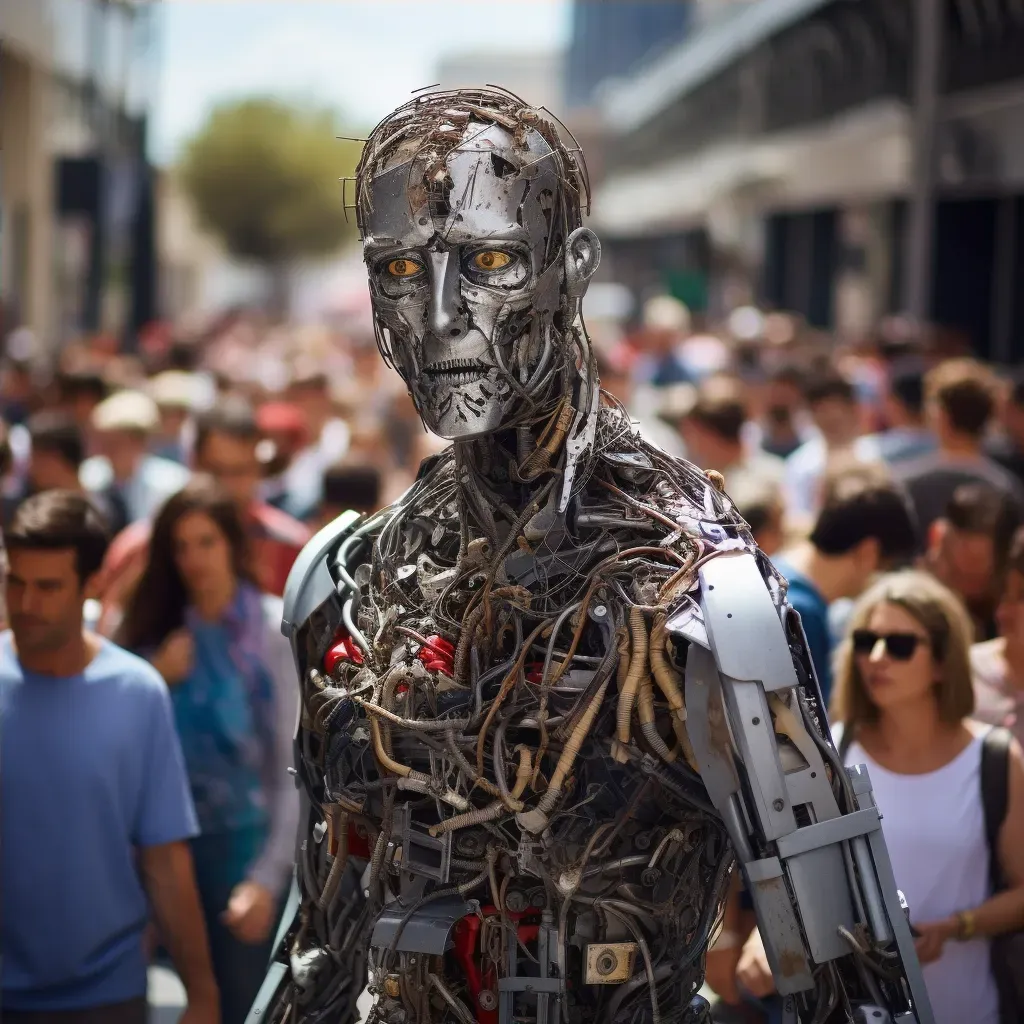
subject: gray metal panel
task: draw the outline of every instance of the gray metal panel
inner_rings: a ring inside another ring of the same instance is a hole
[[[728,711],[731,731],[737,745],[752,803],[751,811],[757,815],[757,822],[767,841],[776,840],[796,830],[796,820],[785,783],[770,713],[763,687],[759,682],[744,682],[720,677],[722,690]]]
[[[352,530],[362,517],[358,512],[348,511],[320,530],[303,548],[291,569],[285,587],[283,610],[282,633],[290,639],[295,630],[322,604],[335,592],[335,585],[328,568],[326,557]]]
[[[681,636],[709,650],[710,644],[700,608],[696,606],[690,601],[686,601],[678,610],[671,612],[667,618],[666,627],[668,633]]]
[[[745,869],[761,935],[778,992],[785,996],[813,988],[814,981],[806,955],[803,940],[789,893],[783,875],[781,864],[777,858],[770,858],[748,864]]]
[[[815,963],[821,964],[850,954],[850,948],[837,932],[840,925],[851,931],[856,927],[848,880],[841,851],[838,845],[810,850],[785,861],[811,956]]]
[[[460,897],[452,897],[427,905],[413,915],[402,931],[396,947],[399,952],[414,952],[432,955],[443,955],[451,946],[451,933],[457,921],[473,912],[473,907]],[[406,911],[385,909],[375,921],[370,944],[377,949],[390,948]]]
[[[685,681],[685,698],[687,709],[687,729],[700,769],[701,778],[713,804],[720,810],[726,805],[731,795],[739,790],[739,782],[732,754],[733,744],[722,695],[720,676],[712,653],[702,647],[691,646],[687,653]]]
[[[798,856],[806,852],[854,838],[880,828],[880,819],[877,811],[872,808],[868,808],[802,828],[778,840],[778,852],[782,859]]]
[[[902,905],[882,831],[878,830],[869,834],[868,841],[877,877],[880,884],[887,914],[901,955],[918,1024],[935,1024],[935,1019],[928,996],[907,918]]]
[[[722,675],[745,681],[760,680],[768,692],[795,687],[798,683],[789,645],[779,614],[753,555],[745,553],[723,554],[711,559],[700,571],[702,611],[711,646]]]

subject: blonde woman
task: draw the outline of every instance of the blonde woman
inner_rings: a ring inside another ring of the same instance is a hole
[[[1024,760],[1016,742],[1010,749],[1007,811],[1000,828],[994,860],[1006,887],[994,896],[981,793],[982,749],[987,727],[969,721],[974,705],[969,654],[972,626],[952,592],[924,573],[906,572],[884,577],[857,602],[847,637],[840,648],[831,717],[845,764],[867,764],[898,886],[906,896],[937,1024],[1000,1024],[999,996],[990,958],[990,939],[1024,927]]]

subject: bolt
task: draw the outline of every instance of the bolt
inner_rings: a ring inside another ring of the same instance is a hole
[[[752,718],[752,724],[755,726],[759,725],[761,721],[759,717],[756,716]]]
[[[645,868],[641,876],[641,881],[644,886],[648,888],[653,888],[659,880],[662,872],[657,868]]]
[[[773,807],[775,811],[780,812],[783,810],[785,805],[783,799],[777,799],[773,801]]]
[[[596,618],[603,618],[607,613],[607,607],[603,604],[599,604],[594,607],[593,612],[593,616]]]
[[[497,1007],[497,999],[494,992],[487,989],[482,989],[478,995],[478,1003],[481,1010],[486,1011],[494,1011]]]
[[[618,962],[616,955],[610,951],[604,951],[598,957],[596,963],[596,969],[599,975],[606,976],[612,973],[616,969]]]

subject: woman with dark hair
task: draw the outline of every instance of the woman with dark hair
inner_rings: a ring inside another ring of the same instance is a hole
[[[298,812],[297,794],[288,772],[295,707],[295,690],[290,651],[280,632],[281,600],[261,594],[253,581],[244,528],[233,500],[208,477],[197,477],[165,504],[155,521],[147,564],[117,635],[122,645],[149,658],[168,683],[201,831],[192,848],[221,1000],[221,1024],[242,1024],[264,977],[279,905],[290,876]]]

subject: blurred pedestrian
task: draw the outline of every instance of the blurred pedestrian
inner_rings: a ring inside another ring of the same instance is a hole
[[[140,391],[123,390],[110,396],[92,410],[91,424],[98,453],[83,462],[80,473],[81,481],[87,490],[102,497],[111,506],[114,531],[153,515],[168,497],[180,489],[188,481],[189,471],[183,465],[150,453],[149,444],[159,425],[159,410],[151,397]]]
[[[996,637],[995,611],[1002,593],[1006,561],[1014,534],[1021,521],[1020,511],[1006,492],[981,483],[959,485],[953,493],[943,516],[936,520],[929,530],[924,566],[961,599],[970,614],[974,628],[974,639],[981,641]]]
[[[85,435],[88,449],[91,439],[90,435],[92,415],[96,407],[107,397],[109,390],[107,384],[102,375],[94,371],[85,369],[59,373],[56,380],[58,407],[71,414]]]
[[[274,926],[291,873],[299,811],[298,796],[289,770],[296,701],[292,652],[280,632],[281,600],[262,594],[253,576],[246,535],[236,502],[209,477],[197,477],[163,507],[154,524],[147,563],[118,635],[126,647],[148,657],[168,684],[201,832],[191,845],[219,992],[222,1024],[242,1024],[265,976]]]
[[[731,494],[731,488],[742,490],[759,484],[781,486],[786,466],[783,460],[760,449],[749,450],[743,441],[743,429],[749,417],[746,388],[742,381],[727,375],[715,375],[697,385],[695,401],[680,421],[678,428],[686,446],[687,458],[702,468],[720,472],[725,479],[726,491]]]
[[[799,613],[823,696],[827,705],[831,688],[831,635],[828,607],[839,600],[858,597],[876,574],[911,560],[918,551],[919,543],[915,520],[905,493],[879,467],[856,464],[836,470],[826,485],[826,499],[809,537],[772,559],[775,565],[789,582],[789,601]]]
[[[1009,728],[1020,742],[1024,744],[1024,528],[1019,528],[1010,546],[1001,598],[996,613],[999,636],[995,639],[976,644],[971,649],[976,701],[975,716],[980,721]]]
[[[258,493],[263,471],[257,452],[260,435],[252,405],[242,396],[230,394],[218,400],[216,406],[197,417],[194,456],[196,469],[214,477],[231,496],[239,510],[249,540],[250,566],[264,592],[282,596],[291,565],[310,536],[308,528],[283,512],[259,500]],[[132,590],[146,563],[151,524],[148,520],[134,524],[115,538],[105,563],[99,584],[100,598],[104,608],[100,629],[108,634],[115,629],[126,595]]]
[[[83,629],[83,604],[92,587],[108,541],[105,526],[85,496],[67,491],[49,491],[32,497],[20,508],[7,534],[10,568],[6,590],[12,630],[0,636],[0,792],[0,865],[3,906],[2,1006],[6,1024],[141,1024],[147,1020],[145,931],[151,910],[187,992],[189,1004],[181,1024],[218,1024],[217,996],[187,841],[196,834],[196,821],[166,686],[144,661]]]
[[[927,423],[937,439],[938,448],[931,454],[900,464],[895,470],[908,489],[923,530],[927,530],[935,520],[942,516],[956,488],[964,483],[984,483],[1008,493],[1019,507],[1024,508],[1024,488],[1018,480],[984,453],[983,444],[997,407],[999,382],[990,369],[973,359],[956,359],[941,363],[928,374],[925,383],[925,406]]]
[[[834,463],[854,458],[868,462],[878,460],[877,447],[867,439],[860,437],[860,411],[854,386],[836,371],[830,371],[810,379],[805,386],[805,397],[817,434],[798,448],[786,459],[785,499],[787,516],[792,524],[811,523],[822,503],[825,477]]]
[[[890,466],[931,454],[937,447],[936,436],[925,424],[924,406],[925,369],[918,359],[894,365],[884,405],[886,424],[886,429],[873,437],[880,456]]]
[[[180,370],[166,370],[149,380],[148,393],[156,404],[159,415],[158,424],[150,439],[149,449],[152,454],[186,466],[189,461],[189,441],[187,430],[190,416],[197,403],[200,386],[194,374]]]
[[[766,452],[784,459],[793,454],[801,445],[810,440],[815,428],[805,405],[804,394],[804,374],[797,365],[789,364],[780,367],[770,373],[763,389],[763,412],[757,424],[757,441]]]
[[[969,721],[974,705],[969,656],[970,624],[955,595],[927,574],[907,571],[881,579],[858,603],[851,621],[851,631],[841,650],[833,710],[838,742],[847,764],[867,764],[897,885],[906,896],[936,1024],[1000,1024],[999,997],[990,959],[990,938],[1024,928],[1024,758],[1015,742],[1010,751],[1009,803],[993,859],[1009,887],[995,896],[983,810],[982,767],[985,727]]]
[[[1011,388],[1001,409],[1000,421],[1001,431],[999,435],[991,439],[986,448],[987,454],[1015,477],[1019,481],[1024,482],[1024,373],[1018,370]]]
[[[273,445],[273,474],[264,479],[260,493],[267,503],[283,511],[300,521],[307,519],[314,511],[322,496],[324,467],[316,450],[309,447],[310,433],[308,420],[303,407],[293,403],[274,401],[261,405],[257,412],[257,423],[262,437]]]

